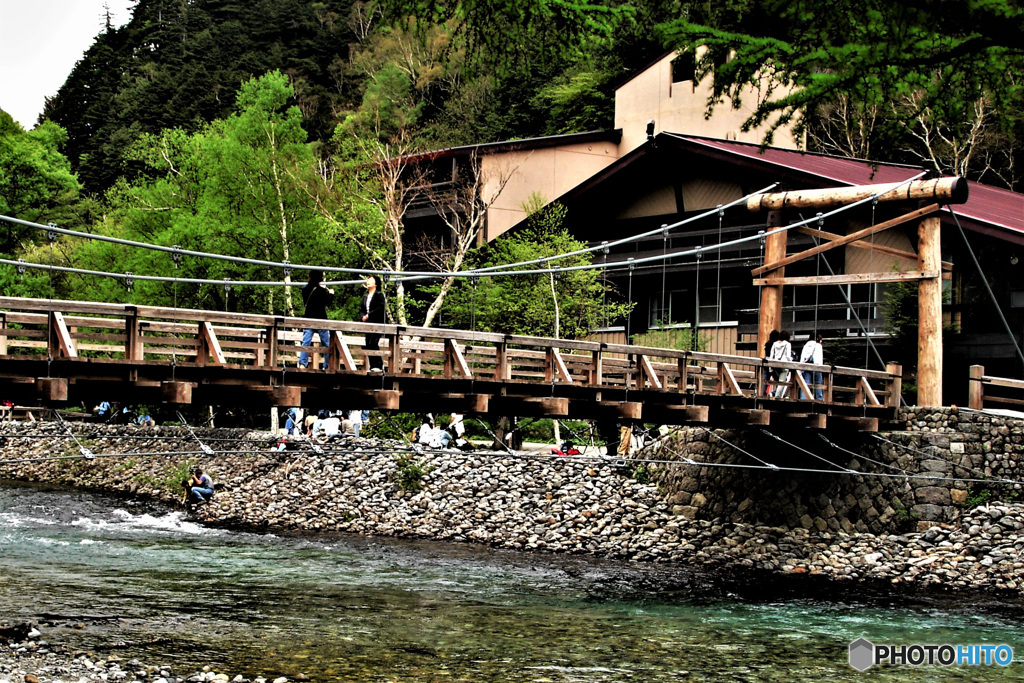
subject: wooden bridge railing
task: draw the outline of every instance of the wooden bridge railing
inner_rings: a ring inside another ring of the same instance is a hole
[[[969,368],[970,375],[969,394],[969,408],[982,411],[986,406],[991,407],[995,405],[1014,407],[1024,406],[1024,380],[984,375],[984,366],[974,365]],[[1024,410],[1020,408],[1014,408],[1020,410]]]
[[[335,321],[315,321],[316,328],[329,330],[329,348],[300,346],[302,331],[312,322],[303,318],[227,313],[146,306],[0,297],[0,358],[96,359],[123,360],[139,363],[186,364],[262,369],[289,368],[289,372],[317,373],[326,353],[328,373],[368,373],[370,356],[383,356],[388,377],[410,376],[576,386],[624,390],[749,398],[753,404],[764,401],[798,401],[820,388],[826,405],[899,407],[900,367],[891,365],[885,372],[852,368],[769,361],[756,358],[660,348],[441,329]],[[771,371],[791,370],[786,396],[778,400],[765,395],[780,384],[771,379]],[[380,351],[363,350],[364,336],[369,333],[382,334]],[[299,352],[311,352],[309,370],[296,368]],[[800,372],[821,373],[822,384],[808,384]]]

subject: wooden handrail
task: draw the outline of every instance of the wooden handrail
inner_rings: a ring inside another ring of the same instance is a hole
[[[0,350],[37,357],[48,349],[64,357],[104,358],[106,362],[123,361],[137,364],[162,363],[173,353],[183,358],[177,362],[271,369],[295,364],[299,350],[326,355],[329,373],[367,373],[369,356],[380,356],[394,375],[494,381],[557,382],[583,387],[710,395],[715,394],[752,398],[777,383],[769,379],[768,370],[820,373],[827,404],[838,395],[837,405],[898,405],[900,372],[888,372],[675,349],[397,325],[310,319],[296,317],[229,313],[151,306],[0,297],[0,332]],[[312,326],[329,331],[329,347],[298,347],[301,331]],[[353,353],[368,333],[382,334],[381,351]],[[806,383],[797,378],[787,400],[796,401]]]

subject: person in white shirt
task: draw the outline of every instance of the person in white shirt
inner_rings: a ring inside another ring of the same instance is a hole
[[[814,338],[807,341],[802,350],[800,358],[800,363],[811,363],[817,365],[823,365],[823,348],[822,343],[823,337],[819,332]],[[822,372],[802,371],[804,381],[809,385],[817,385],[814,391],[816,400],[823,401]],[[801,390],[801,399],[807,398]]]
[[[769,360],[790,362],[793,360],[792,347],[790,340],[790,334],[787,330],[782,330],[779,335],[779,339],[773,345],[769,356]],[[787,392],[790,372],[787,368],[779,371],[779,383],[775,390],[774,394],[775,398],[784,398]]]

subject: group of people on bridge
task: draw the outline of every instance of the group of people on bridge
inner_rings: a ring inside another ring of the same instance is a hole
[[[334,290],[326,287],[323,282],[323,270],[310,270],[307,283],[302,291],[305,318],[313,320],[324,320],[328,318],[327,309],[333,304],[335,296]],[[386,303],[381,288],[381,281],[378,275],[367,276],[364,285],[367,293],[362,297],[359,316],[361,322],[380,324],[386,323]],[[309,348],[315,335],[322,346],[327,349],[329,343],[329,335],[327,330],[310,327],[303,330],[302,346]],[[381,334],[368,332],[365,336],[364,349],[374,351],[379,350]],[[368,372],[384,373],[383,358],[378,355],[370,355]],[[305,350],[299,353],[298,366],[304,368],[309,366],[309,352]],[[327,370],[327,357],[325,353],[321,368]]]
[[[765,360],[795,362],[798,358],[793,351],[790,332],[783,330],[773,330],[765,344]],[[783,399],[787,396],[791,382],[789,369],[777,370],[772,369],[765,387],[765,396]],[[815,333],[804,345],[799,357],[799,362],[823,366],[823,334]],[[814,387],[815,400],[822,401],[824,397],[821,372],[802,371],[802,376],[808,387]],[[805,400],[809,398],[801,389],[800,399]]]

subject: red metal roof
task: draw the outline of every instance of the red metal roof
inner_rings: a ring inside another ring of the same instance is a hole
[[[775,166],[803,173],[833,182],[850,185],[898,182],[919,174],[924,169],[920,167],[876,162],[761,146],[749,143],[668,133],[667,135],[693,146],[744,158],[768,167]],[[969,182],[970,194],[966,204],[951,207],[960,218],[971,223],[973,228],[995,235],[1009,231],[1018,242],[1024,235],[1024,194],[1002,189],[976,182]]]

